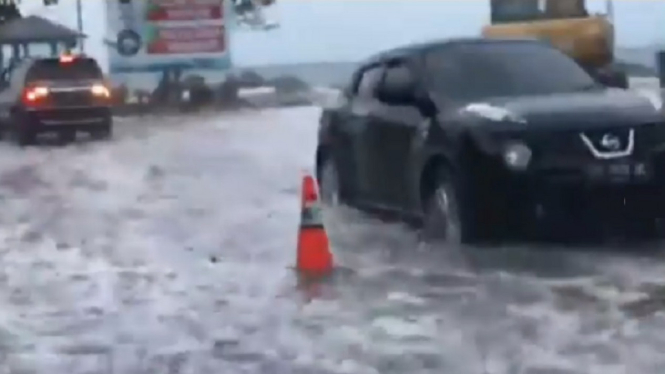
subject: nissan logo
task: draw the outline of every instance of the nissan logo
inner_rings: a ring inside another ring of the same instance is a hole
[[[603,135],[602,139],[601,137],[600,145],[606,149],[610,151],[616,151],[620,150],[621,146],[621,141],[619,137],[613,134],[607,134]]]

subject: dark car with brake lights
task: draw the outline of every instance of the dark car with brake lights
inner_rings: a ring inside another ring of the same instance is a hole
[[[404,47],[378,54],[361,64],[334,107],[324,108],[320,119],[316,169],[324,200],[330,203],[341,201],[357,207],[396,213],[422,225],[424,234],[464,243],[549,232],[589,234],[611,227],[650,237],[659,233],[658,222],[665,213],[665,120],[661,103],[632,91],[602,86],[566,55],[544,42],[528,40],[473,39],[442,41]]]
[[[112,103],[111,93],[102,70],[95,59],[80,55],[64,55],[59,57],[47,58],[27,58],[14,63],[2,73],[0,81],[0,119],[6,133],[20,145],[32,144],[40,133],[56,133],[64,140],[74,140],[78,132],[85,132],[99,139],[109,138],[112,134],[113,120],[111,110]]]

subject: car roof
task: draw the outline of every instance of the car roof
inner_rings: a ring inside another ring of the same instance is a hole
[[[377,64],[383,61],[399,58],[408,57],[425,52],[432,49],[436,49],[459,45],[488,44],[497,44],[520,43],[530,42],[536,44],[542,42],[537,39],[531,38],[496,38],[474,37],[468,37],[464,38],[456,38],[436,40],[418,43],[414,43],[387,50],[378,53],[366,59],[362,64],[364,66]]]
[[[42,56],[38,57],[27,57],[26,59],[31,62],[46,61],[59,61],[60,57],[61,56]],[[92,60],[96,61],[97,60],[93,57],[85,55],[74,55],[73,57],[77,59],[81,59]]]
[[[58,56],[26,56],[28,57],[23,57],[16,63],[21,64],[31,65],[37,62],[46,61],[57,61],[61,58]],[[91,60],[97,62],[97,61],[94,57],[85,55],[77,55],[74,57],[81,59]]]

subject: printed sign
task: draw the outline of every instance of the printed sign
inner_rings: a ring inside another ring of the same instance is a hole
[[[173,26],[150,26],[147,31],[148,35],[146,42],[146,53],[150,55],[180,54],[195,53],[223,53],[225,50],[225,34],[224,27],[212,25],[210,26],[191,27]]]
[[[217,70],[230,68],[231,63],[228,34],[229,22],[226,16],[224,0],[107,0],[108,33],[107,44],[111,49],[109,56],[111,73],[140,73],[161,71],[171,68],[207,70]]]
[[[189,5],[187,3],[174,1],[170,2],[166,1],[158,4],[152,3],[147,10],[146,19],[151,22],[168,21],[192,21],[204,19],[205,20],[221,20],[224,14],[223,7],[219,5],[219,1],[207,4],[203,0]]]

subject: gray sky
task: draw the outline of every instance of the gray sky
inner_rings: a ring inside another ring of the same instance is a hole
[[[410,42],[453,36],[477,35],[489,16],[488,0],[279,0],[269,15],[281,22],[281,28],[266,32],[245,31],[235,30],[232,36],[232,56],[237,65],[258,65],[262,64],[358,60],[378,50]],[[638,46],[665,42],[665,0],[615,0],[614,5],[618,42],[621,46]],[[85,8],[85,32],[89,34],[88,52],[105,61],[104,48],[99,41],[106,33],[103,18],[104,1],[89,1],[83,1]],[[41,15],[72,27],[76,25],[74,0],[61,0],[61,5],[45,10],[39,1],[31,0],[23,8],[28,12]],[[605,0],[590,0],[590,10],[604,10]]]
[[[234,37],[234,59],[240,64],[268,63],[272,62],[356,60],[376,50],[410,42],[452,36],[477,35],[489,17],[489,1],[483,0],[364,0],[330,0],[324,1],[282,0],[277,11],[282,25],[281,29],[267,33],[236,33]],[[618,42],[621,46],[636,46],[665,41],[665,1],[653,0],[620,0],[614,2],[614,8]],[[589,4],[590,10],[605,10],[605,0],[592,0]]]

